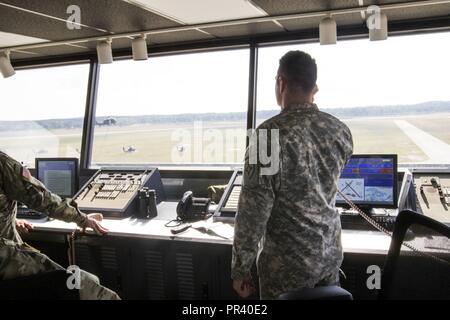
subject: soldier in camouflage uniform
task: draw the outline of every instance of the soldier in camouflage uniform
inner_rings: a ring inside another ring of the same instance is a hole
[[[339,270],[343,257],[340,220],[335,204],[338,178],[343,167],[353,152],[352,136],[348,127],[336,118],[319,110],[313,102],[316,91],[317,69],[316,63],[308,54],[298,51],[288,52],[281,60],[276,81],[276,90],[277,100],[282,110],[280,114],[264,122],[256,131],[257,136],[263,130],[278,130],[279,138],[279,164],[277,172],[271,175],[262,174],[265,166],[260,163],[249,163],[249,149],[246,154],[243,182],[235,224],[232,265],[233,287],[241,297],[247,297],[254,291],[250,273],[256,255],[261,299],[277,299],[281,293],[296,289],[339,284]],[[259,139],[259,147],[271,140]]]
[[[107,230],[100,225],[97,220],[101,220],[101,215],[97,214],[87,215],[78,210],[75,203],[70,203],[70,199],[63,200],[46,189],[44,185],[32,177],[29,171],[19,163],[0,151],[0,281],[55,270],[64,270],[64,268],[39,252],[24,244],[17,230],[26,232],[33,227],[24,221],[16,220],[17,206],[17,200],[31,208],[46,213],[51,217],[68,222],[74,222],[83,229],[88,227],[93,229],[97,233],[104,234]],[[81,270],[80,279],[80,299],[120,299],[116,293],[100,285],[97,277]]]

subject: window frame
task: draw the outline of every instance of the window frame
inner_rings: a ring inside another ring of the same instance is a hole
[[[257,57],[257,44],[252,43],[221,45],[217,45],[188,49],[181,47],[174,47],[167,51],[161,51],[155,50],[148,55],[149,59],[152,58],[174,56],[180,56],[188,54],[203,53],[221,52],[245,49],[249,49],[249,82],[247,115],[246,130],[255,128],[256,113]],[[234,163],[228,163],[213,165],[202,164],[198,163],[178,164],[158,163],[149,162],[147,163],[115,164],[105,165],[101,167],[119,167],[138,168],[148,166],[153,167],[157,167],[161,170],[174,171],[191,171],[195,170],[219,172],[224,170],[227,172],[233,171],[237,168],[240,168],[244,165],[238,165]],[[95,121],[95,116],[98,88],[98,80],[101,70],[95,79],[93,79],[92,90],[95,94],[95,98],[91,107],[92,119],[88,121],[90,127],[87,135],[92,137],[86,144],[90,146],[86,154],[87,160],[82,169],[99,169],[100,167],[92,164],[92,157]],[[132,60],[132,54],[131,53],[114,55],[114,61]],[[98,62],[93,68],[100,68]],[[248,145],[248,137],[246,143],[246,148]],[[96,57],[94,59],[96,63]]]
[[[247,129],[255,129],[258,65],[258,50],[265,47],[312,43],[319,42],[318,28],[307,30],[295,31],[283,34],[263,35],[253,35],[246,37],[239,37],[227,39],[216,39],[186,43],[151,46],[150,57],[187,54],[188,53],[222,51],[243,48],[250,48],[248,101],[247,118]],[[80,170],[90,170],[94,169],[91,164],[93,141],[93,135],[100,69],[96,54],[94,52],[85,54],[78,54],[32,59],[13,61],[16,70],[31,69],[53,66],[79,64],[89,62],[90,67],[86,97],[86,103],[81,145]],[[446,32],[450,31],[450,20],[442,18],[415,19],[408,21],[392,21],[389,25],[389,37],[407,35]],[[229,172],[234,170],[234,166],[226,165],[214,167],[208,167],[190,164],[181,166],[161,166],[160,168],[170,173],[177,173],[197,171],[206,172]],[[368,33],[364,25],[338,26],[338,35],[339,41],[353,40],[367,38]],[[113,50],[114,60],[131,59],[132,55],[131,48]],[[450,163],[448,166],[436,165],[428,165],[429,168],[450,169]],[[400,165],[400,167],[423,167],[419,164],[414,165]]]
[[[87,119],[86,116],[91,109],[92,105],[90,100],[88,99],[89,95],[88,93],[91,91],[92,84],[91,79],[91,73],[96,62],[96,58],[91,55],[75,55],[73,56],[58,57],[52,58],[52,57],[40,59],[37,59],[13,62],[14,69],[19,71],[22,70],[31,70],[63,66],[79,65],[84,64],[89,64],[88,79],[85,108],[82,131],[81,144],[80,156],[79,163],[80,168],[85,168],[82,166],[83,160],[89,155],[87,154],[88,150],[84,147],[88,140],[86,136],[85,137],[86,132],[85,128]]]

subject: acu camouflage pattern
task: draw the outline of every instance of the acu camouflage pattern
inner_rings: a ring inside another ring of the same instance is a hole
[[[353,145],[351,133],[347,126],[336,118],[326,113],[319,111],[316,105],[309,103],[287,107],[278,115],[264,122],[257,130],[266,129],[269,133],[271,129],[279,129],[280,155],[279,171],[274,175],[260,175],[262,164],[249,164],[249,155],[247,150],[242,187],[235,224],[232,265],[232,279],[243,279],[250,276],[251,267],[257,254],[257,266],[260,283],[260,295],[262,299],[276,299],[281,293],[304,287],[314,287],[318,285],[333,285],[339,282],[339,268],[343,259],[340,218],[335,206],[338,178],[343,167],[353,152]]]
[[[28,171],[19,163],[0,151],[0,280],[13,279],[17,277],[26,276],[54,270],[64,270],[64,268],[51,260],[46,256],[24,245],[22,240],[16,229],[17,200],[35,210],[46,213],[51,217],[68,222],[76,222],[80,227],[84,227],[88,217],[76,208],[69,198],[64,200],[48,191],[42,183],[30,176]],[[80,299],[118,299],[117,294],[106,288],[100,286],[98,278],[81,270],[81,278]]]

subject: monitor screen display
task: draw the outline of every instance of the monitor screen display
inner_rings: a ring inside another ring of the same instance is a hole
[[[397,205],[397,155],[353,155],[344,168],[338,181],[338,188],[346,197],[357,205],[361,205],[376,208],[395,208]],[[336,197],[336,205],[346,204],[343,198],[338,193]]]
[[[58,194],[61,198],[71,197],[77,192],[77,182],[78,176],[77,172],[78,168],[78,159],[74,158],[55,158],[51,159],[45,158],[36,158],[36,173],[37,179],[41,181],[51,192]]]

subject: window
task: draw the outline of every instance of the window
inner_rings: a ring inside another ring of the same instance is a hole
[[[450,94],[448,76],[450,72],[450,62],[448,55],[450,33],[436,33],[434,34],[390,37],[387,41],[371,42],[367,39],[362,40],[340,41],[336,46],[321,46],[317,44],[311,44],[262,48],[259,52],[259,68],[257,108],[257,122],[259,123],[279,112],[279,108],[276,104],[274,91],[275,77],[281,56],[290,50],[301,50],[313,55],[318,65],[318,82],[319,90],[315,100],[320,109],[335,115],[345,122],[352,131],[355,146],[354,153],[395,153],[399,155],[399,162],[404,164],[413,163],[450,164],[450,158]]]
[[[15,76],[6,79],[0,78],[0,88],[2,104],[7,112],[3,111],[0,123],[0,150],[29,166],[34,168],[34,158],[39,157],[79,157],[80,155],[83,120],[85,109],[89,69],[89,64],[73,65],[23,70],[19,70]]]
[[[246,131],[246,120],[249,68],[249,49],[237,49],[233,50],[176,55],[151,58],[146,61],[115,61],[112,65],[101,65],[93,149],[93,165],[154,163],[171,165],[188,164],[211,165],[241,163],[244,159]]]

